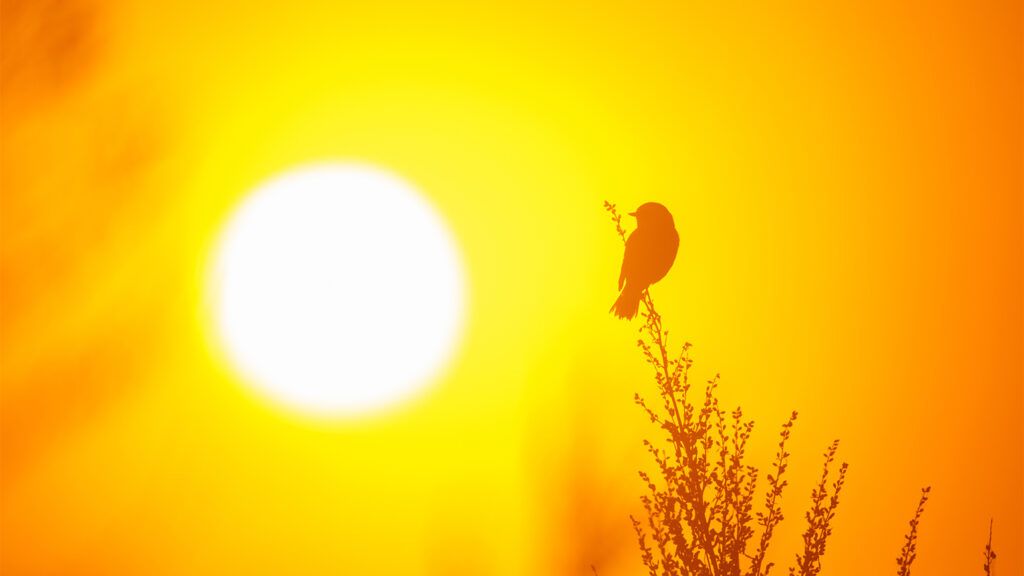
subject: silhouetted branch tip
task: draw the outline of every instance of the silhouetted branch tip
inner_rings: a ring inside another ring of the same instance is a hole
[[[993,521],[994,520],[990,519],[988,541],[986,545],[984,555],[985,561],[983,567],[986,576],[991,576],[993,573],[993,565],[996,558],[996,554],[992,545]]]
[[[916,557],[916,548],[918,529],[925,505],[928,500],[930,491],[930,487],[924,487],[921,491],[921,496],[914,515],[909,523],[910,527],[909,531],[904,537],[905,541],[900,556],[897,557],[898,576],[910,576],[911,572],[911,567]]]

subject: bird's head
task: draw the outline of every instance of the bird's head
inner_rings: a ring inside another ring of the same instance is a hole
[[[638,227],[651,225],[656,226],[668,226],[674,228],[674,221],[672,215],[664,205],[654,202],[648,202],[643,204],[634,212],[628,213],[636,218]]]

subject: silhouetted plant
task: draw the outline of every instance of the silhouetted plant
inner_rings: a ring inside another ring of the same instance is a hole
[[[769,488],[765,500],[765,512],[757,512],[758,522],[762,527],[759,544],[751,561],[751,568],[748,573],[754,576],[766,575],[773,566],[772,562],[764,566],[765,555],[775,527],[784,519],[781,507],[778,502],[784,487],[789,483],[781,479],[788,465],[788,459],[789,453],[785,451],[785,443],[789,438],[791,428],[797,417],[797,412],[793,411],[787,423],[783,424],[775,462],[773,464],[773,473],[769,473],[766,478]]]
[[[929,497],[930,487],[925,487],[922,490],[920,499],[914,516],[910,521],[910,530],[905,536],[905,541],[900,556],[897,556],[898,576],[910,576],[912,564],[916,557],[916,549],[917,533],[920,520],[923,514],[924,507]]]
[[[654,368],[655,384],[662,405],[652,408],[638,392],[633,399],[663,433],[667,448],[644,439],[643,443],[658,467],[658,479],[643,471],[638,472],[649,492],[640,498],[647,517],[645,522],[630,516],[645,567],[651,576],[768,576],[775,563],[765,561],[775,529],[785,518],[779,501],[788,482],[784,478],[790,454],[785,448],[798,413],[794,411],[782,427],[772,471],[766,475],[767,486],[763,511],[752,512],[759,469],[744,462],[747,444],[754,427],[738,407],[730,413],[721,408],[717,397],[718,375],[706,382],[701,403],[690,401],[692,360],[689,354],[691,344],[684,342],[675,353],[670,353],[669,335],[647,289],[641,297],[643,323],[637,343],[647,364]],[[825,451],[821,478],[811,493],[811,508],[804,514],[808,525],[803,534],[803,547],[789,571],[790,576],[818,576],[849,465],[841,463],[834,481],[829,481],[840,441],[834,440]],[[910,576],[916,553],[918,529],[931,489],[925,486],[897,561],[897,576]],[[984,573],[991,576],[996,555],[992,546],[992,521],[984,554]],[[628,238],[615,204],[604,203],[624,244]],[[751,554],[747,552],[749,541],[759,530],[759,538]]]
[[[809,526],[803,535],[804,551],[796,556],[796,566],[790,568],[790,575],[815,576],[820,572],[822,557],[825,553],[827,539],[832,533],[831,526],[839,501],[839,495],[843,486],[848,467],[846,463],[841,463],[837,479],[832,485],[831,496],[828,490],[828,481],[831,465],[834,461],[839,442],[835,440],[825,453],[825,460],[822,476],[818,484],[811,492],[812,507],[805,515]]]
[[[983,567],[986,576],[991,576],[993,573],[993,566],[996,555],[992,546],[992,521],[990,518],[990,523],[988,541],[986,545],[984,554],[985,560]]]
[[[798,413],[793,412],[782,427],[776,458],[768,476],[763,512],[753,512],[759,469],[745,463],[746,447],[755,423],[744,419],[740,407],[729,413],[720,407],[716,392],[719,376],[707,381],[699,404],[690,400],[690,343],[682,343],[677,353],[670,353],[669,337],[648,290],[641,295],[643,325],[637,343],[646,362],[653,368],[661,405],[651,408],[639,393],[633,399],[664,434],[665,448],[645,439],[644,444],[658,467],[658,480],[643,471],[639,473],[649,492],[641,497],[646,523],[631,516],[643,562],[651,576],[684,574],[698,576],[767,576],[774,565],[765,559],[774,531],[784,517],[779,501],[787,482],[783,479],[790,455],[785,446]],[[809,525],[804,537],[804,552],[797,556],[797,565],[790,573],[810,576],[818,573],[847,469],[845,462],[840,466],[837,480],[828,488],[829,473],[838,447],[838,440],[828,447],[822,479],[812,493],[812,508],[806,515]],[[605,202],[620,237],[626,242],[626,233],[615,205]],[[759,528],[761,533],[753,552],[748,554],[748,545]]]

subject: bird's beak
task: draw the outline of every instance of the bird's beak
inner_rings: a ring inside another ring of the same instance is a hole
[[[627,214],[634,217],[636,217],[637,213],[635,212],[631,212]]]

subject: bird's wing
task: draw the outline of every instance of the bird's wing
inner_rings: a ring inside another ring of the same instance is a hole
[[[625,281],[627,268],[628,256],[629,252],[628,247],[625,251],[618,281],[618,289],[621,291],[623,288]]]
[[[621,291],[628,279],[634,284],[642,284],[646,286],[649,282],[643,280],[646,259],[652,248],[650,234],[638,229],[633,231],[627,239],[619,281],[619,287]]]
[[[623,289],[628,273],[633,267],[633,262],[636,258],[636,254],[637,248],[635,238],[636,234],[635,230],[628,238],[625,244],[625,249],[618,282],[618,288],[620,291]]]
[[[637,229],[633,232],[627,240],[619,282],[620,291],[627,282],[640,290],[644,289],[664,276],[671,265],[675,255],[676,247],[668,245],[668,239],[653,231]]]

